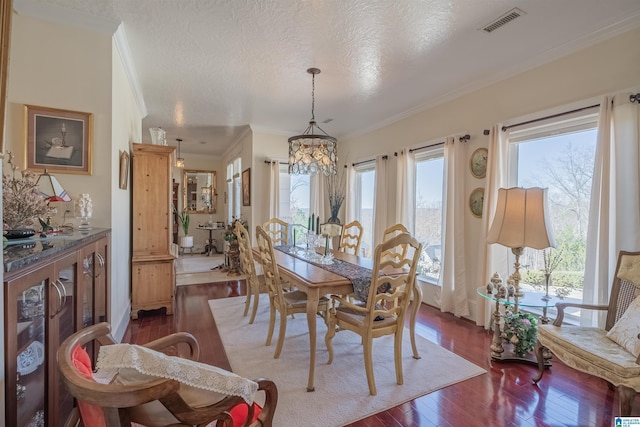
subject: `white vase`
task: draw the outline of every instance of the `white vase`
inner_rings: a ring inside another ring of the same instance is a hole
[[[189,235],[185,235],[187,236],[181,236],[180,239],[180,247],[186,248],[190,248],[193,247],[193,236]]]

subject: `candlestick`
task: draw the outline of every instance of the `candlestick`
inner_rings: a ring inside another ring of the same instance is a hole
[[[308,221],[308,226],[307,228],[309,232],[311,229],[311,216],[309,216]]]
[[[317,219],[316,228],[316,234],[320,234],[320,219],[318,215]]]
[[[328,236],[329,235],[325,236],[326,241],[325,246],[325,251],[324,255],[327,256],[329,251],[329,238]]]
[[[296,230],[294,227],[293,232],[293,245],[295,248],[296,244]]]
[[[310,231],[314,231],[315,221],[315,213],[312,213],[311,220],[311,227]]]

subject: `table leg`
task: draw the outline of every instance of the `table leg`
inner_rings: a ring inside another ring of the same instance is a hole
[[[310,341],[310,357],[309,376],[307,388],[308,393],[315,390],[314,385],[315,361],[316,353],[316,316],[319,300],[319,289],[315,288],[315,289],[307,289],[307,318]]]
[[[493,316],[494,317],[493,322],[494,332],[493,339],[492,343],[490,347],[491,351],[491,356],[494,358],[500,359],[504,350],[502,337],[502,333],[500,324],[501,320],[501,316],[499,308],[499,302],[497,299],[495,309]]]
[[[415,279],[413,290],[414,293],[413,304],[410,321],[410,335],[413,354],[413,359],[420,359],[421,357],[418,352],[416,343],[415,338],[415,328],[417,316],[423,298],[423,294],[420,286]]]

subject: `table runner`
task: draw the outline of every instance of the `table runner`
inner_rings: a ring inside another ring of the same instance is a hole
[[[332,264],[322,264],[311,261],[308,257],[301,256],[292,251],[292,245],[278,245],[273,248],[310,263],[316,266],[346,278],[352,282],[354,289],[354,293],[358,299],[366,303],[371,282],[372,270],[358,265],[334,258]]]

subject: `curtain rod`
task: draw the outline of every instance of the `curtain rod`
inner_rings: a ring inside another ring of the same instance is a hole
[[[368,159],[370,160],[365,160],[360,162],[354,163],[352,163],[352,167],[358,166],[364,164],[372,162],[375,162],[375,159]],[[385,155],[381,157],[383,160],[387,160],[388,159],[388,155]],[[345,166],[346,168],[346,165]]]
[[[504,126],[501,128],[503,132],[514,127],[516,127],[528,124],[534,123],[548,119],[559,117],[570,114],[598,107],[601,105],[599,103],[590,106],[576,109],[568,111],[547,116],[527,121],[507,126]]]
[[[443,142],[436,143],[420,147],[416,148],[409,149],[408,151],[412,153],[412,152],[424,149],[438,146],[443,145],[445,144],[444,140]]]
[[[266,164],[270,164],[273,162],[270,160],[264,160],[264,163]],[[288,163],[286,162],[282,162],[278,161],[278,164],[283,165],[288,165]],[[275,161],[277,160],[272,160]]]

